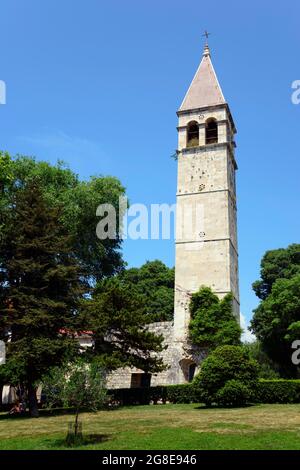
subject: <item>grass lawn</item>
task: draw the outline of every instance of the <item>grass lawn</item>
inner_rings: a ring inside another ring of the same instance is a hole
[[[95,435],[98,441],[79,447],[81,449],[106,449],[111,450],[120,449],[133,450],[137,449],[150,450],[183,450],[260,449],[288,450],[300,449],[300,404],[292,405],[263,405],[237,409],[206,409],[197,405],[165,405],[126,407],[110,411],[104,411],[96,413],[83,413],[81,417],[84,434]],[[63,440],[66,434],[67,425],[73,418],[68,414],[49,416],[42,414],[39,419],[29,418],[10,418],[5,413],[0,414],[0,449],[64,449]]]

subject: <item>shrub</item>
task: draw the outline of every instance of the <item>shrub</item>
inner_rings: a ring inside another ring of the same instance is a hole
[[[249,380],[246,384],[240,379],[231,379],[226,381],[223,386],[218,389],[215,399],[215,403],[224,406],[240,406],[247,402],[262,403],[300,403],[300,380],[267,380],[251,381],[249,386]],[[111,390],[109,392],[109,400],[111,404],[120,405],[143,405],[153,403],[164,403],[169,402],[174,404],[179,403],[203,403],[203,392],[199,386],[199,375],[193,383],[145,388],[134,388]]]
[[[178,385],[173,385],[165,387],[166,391],[166,397],[167,401],[168,401],[175,404],[176,403],[195,403],[198,401],[197,396],[197,389],[191,384],[182,384]]]
[[[250,401],[251,397],[251,392],[248,386],[243,384],[240,380],[230,380],[225,383],[224,387],[219,390],[216,395],[216,401],[218,405],[225,406],[242,406]]]
[[[164,403],[168,402],[176,404],[177,403],[192,403],[197,402],[196,389],[190,384],[181,384],[179,385],[161,386],[146,388],[137,388],[115,389],[109,391],[109,400],[111,404],[118,405],[144,405],[152,403],[156,404],[159,402]]]
[[[113,389],[108,392],[109,403],[115,405],[127,406],[138,405],[145,405],[150,404],[152,388],[126,388],[122,389]],[[156,401],[161,394],[153,391],[156,397]]]
[[[230,393],[237,396],[239,393],[239,404],[242,405],[249,401],[255,391],[257,384],[257,364],[255,360],[250,359],[248,354],[241,346],[231,346],[227,345],[216,348],[203,362],[200,373],[194,378],[194,386],[198,388],[199,394],[199,400],[208,405],[214,403],[218,403],[220,399],[228,398]],[[235,393],[233,383],[221,392],[225,385],[229,381],[239,382],[239,387],[236,383]],[[244,395],[244,399],[242,401],[242,395]],[[249,391],[246,393],[245,388]]]
[[[278,380],[260,380],[258,384],[256,395],[256,402],[261,403],[300,403],[300,380],[288,380],[280,379]]]

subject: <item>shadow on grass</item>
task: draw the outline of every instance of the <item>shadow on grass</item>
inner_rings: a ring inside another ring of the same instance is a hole
[[[195,408],[193,409],[200,410],[222,410],[241,409],[250,408],[255,406],[258,404],[252,404],[238,405],[240,406],[235,405],[229,406],[211,405],[200,404],[200,405],[195,406]]]
[[[47,440],[48,445],[49,443],[49,448],[51,447],[55,448],[59,447],[66,448],[66,447],[71,448],[76,448],[90,445],[102,443],[107,441],[111,439],[111,435],[101,434],[88,434],[81,437],[79,438],[71,444],[67,440],[67,438],[52,440]]]
[[[39,417],[52,417],[66,415],[73,415],[75,412],[75,410],[71,408],[49,408],[47,409],[39,409]],[[23,414],[12,414],[6,413],[0,414],[0,421],[10,419],[17,420],[32,419],[32,418],[27,410],[27,412]],[[80,411],[85,412],[89,412],[91,411],[87,409],[83,409]]]

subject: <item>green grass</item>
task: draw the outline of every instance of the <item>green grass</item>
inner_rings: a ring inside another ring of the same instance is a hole
[[[300,405],[296,405],[265,405],[236,409],[207,409],[197,405],[166,405],[126,407],[110,411],[104,411],[96,413],[82,413],[81,418],[85,436],[91,436],[87,444],[76,448],[81,449],[100,449],[113,450],[117,449],[190,450],[257,449],[300,450]],[[48,415],[42,412],[41,417],[37,419],[29,418],[12,418],[0,413],[0,449],[51,449],[65,449],[64,440],[67,429],[67,425],[72,419],[71,414]]]

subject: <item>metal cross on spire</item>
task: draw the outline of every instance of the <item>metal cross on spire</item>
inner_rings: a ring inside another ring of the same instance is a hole
[[[206,29],[204,33],[204,34],[201,36],[206,38],[206,43],[205,41],[203,56],[208,57],[206,56],[210,56],[210,50],[208,44],[208,38],[211,33],[209,33]]]
[[[206,37],[206,44],[208,44],[208,39],[210,34],[211,35],[211,33],[209,33],[206,29],[204,33],[202,36],[202,37]]]

